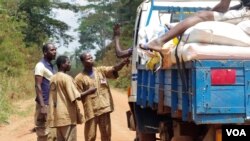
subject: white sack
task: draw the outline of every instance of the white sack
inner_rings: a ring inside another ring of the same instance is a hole
[[[243,21],[238,24],[236,25],[247,34],[250,35],[250,20],[246,20],[248,21]]]
[[[216,45],[197,43],[188,43],[183,46],[179,46],[178,49],[178,55],[179,59],[183,58],[184,61],[188,61],[197,59],[198,60],[225,60],[230,59],[234,60],[241,59],[250,59],[250,48],[246,47],[234,46]],[[176,48],[173,48],[171,51],[171,61],[172,63],[176,63],[175,52]]]
[[[187,43],[202,43],[217,44],[222,45],[241,46],[250,46],[250,37],[239,27],[233,24],[223,22],[213,21],[206,21],[208,22],[203,22],[199,23],[192,27],[186,30],[183,35],[182,41],[186,42]]]

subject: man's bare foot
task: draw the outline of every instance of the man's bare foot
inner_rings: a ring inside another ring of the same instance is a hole
[[[156,39],[154,40],[153,40],[150,42],[146,44],[140,44],[139,47],[144,50],[153,50],[159,52],[161,52],[162,47],[160,42]]]

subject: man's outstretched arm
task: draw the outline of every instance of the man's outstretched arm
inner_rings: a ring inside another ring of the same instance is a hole
[[[132,55],[132,48],[130,48],[126,50],[122,50],[122,47],[120,45],[120,40],[119,42],[120,38],[120,26],[119,24],[115,24],[113,28],[113,34],[115,43],[115,47],[116,55],[118,58],[123,58],[128,57]]]

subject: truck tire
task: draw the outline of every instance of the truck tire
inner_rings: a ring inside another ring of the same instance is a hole
[[[172,124],[169,124],[169,125],[165,122],[160,122],[159,129],[159,131],[160,141],[171,141],[171,139],[173,136],[173,129]]]
[[[128,128],[132,131],[136,131],[136,127],[134,117],[132,112],[131,111],[127,111],[126,113],[127,117],[127,122]]]
[[[138,133],[139,141],[156,141],[156,134],[154,133]]]

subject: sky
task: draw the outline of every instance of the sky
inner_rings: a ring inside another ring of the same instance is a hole
[[[58,50],[58,54],[62,54],[67,51],[68,52],[73,52],[76,48],[80,46],[80,43],[77,41],[79,40],[78,33],[75,31],[74,30],[78,27],[80,23],[78,21],[79,16],[80,18],[80,14],[79,13],[75,13],[69,10],[57,9],[53,9],[53,13],[56,19],[60,20],[64,22],[70,26],[70,30],[67,33],[73,37],[74,38],[72,42],[69,43],[68,47],[65,47],[61,45],[57,45],[58,47],[57,52]],[[73,4],[86,5],[87,3],[87,1],[85,0],[60,0],[63,2],[68,2]]]

